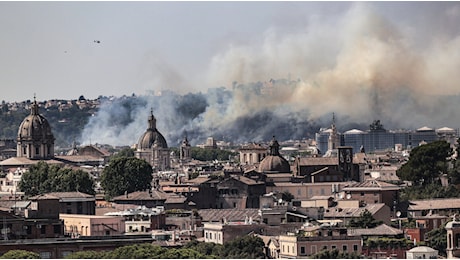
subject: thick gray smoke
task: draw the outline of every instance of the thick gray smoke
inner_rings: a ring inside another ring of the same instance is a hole
[[[421,7],[412,13],[413,6],[406,6],[402,3],[394,8],[400,10],[399,24],[392,20],[399,14],[390,8],[386,9],[387,15],[375,5],[361,2],[356,4],[332,22],[324,23],[327,17],[312,18],[302,30],[287,34],[272,28],[266,31],[261,42],[245,45],[233,44],[212,58],[203,85],[214,87],[207,90],[181,95],[170,92],[164,93],[160,96],[150,95],[120,99],[105,103],[97,115],[91,119],[82,135],[83,142],[93,142],[116,144],[134,144],[146,128],[148,114],[152,108],[157,119],[157,127],[165,136],[170,146],[176,146],[186,132],[193,145],[202,142],[209,136],[228,141],[236,142],[268,140],[274,134],[281,140],[310,137],[321,127],[330,126],[333,111],[335,112],[339,128],[354,125],[368,126],[373,120],[379,119],[387,129],[398,128],[415,129],[426,125],[435,128],[446,126],[456,128],[460,126],[460,114],[456,109],[459,98],[460,66],[460,6],[454,2],[438,4],[434,2],[418,3]],[[171,82],[163,82],[163,86],[152,87],[174,89]],[[428,21],[423,17],[434,18]],[[122,122],[121,126],[113,122]]]

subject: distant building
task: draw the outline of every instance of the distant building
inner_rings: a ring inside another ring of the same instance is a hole
[[[276,140],[274,136],[271,142],[270,142],[268,155],[261,161],[259,165],[258,170],[260,173],[290,173],[291,171],[289,162],[282,156],[280,155],[279,150],[280,145],[279,144],[277,140]]]
[[[436,250],[430,247],[424,246],[419,246],[411,249],[406,252],[406,259],[437,259],[438,257],[438,250]]]
[[[46,194],[55,197],[59,199],[59,212],[62,214],[70,214],[91,215],[95,215],[95,202],[96,200],[94,195],[91,195],[80,192],[54,192]]]
[[[185,136],[183,141],[181,142],[180,149],[180,161],[183,162],[187,162],[191,161],[192,157],[191,156],[191,146],[187,138],[187,136]]]
[[[251,144],[243,145],[239,150],[239,155],[240,159],[239,160],[242,165],[252,165],[260,163],[267,155],[268,150],[267,149],[267,148],[262,146],[262,145],[255,143],[249,143]]]
[[[158,171],[162,171],[170,168],[170,150],[164,137],[158,130],[156,127],[156,120],[153,114],[152,110],[148,120],[148,127],[146,131],[139,139],[135,153],[135,157],[146,160],[154,169]]]
[[[304,236],[297,234],[279,235],[279,246],[280,250],[279,255],[280,258],[307,258],[323,250],[332,250],[336,249],[344,253],[356,253],[357,255],[361,255],[362,249],[361,240],[361,236],[347,236],[347,228],[323,227],[305,227]]]
[[[50,159],[54,157],[54,136],[52,132],[51,127],[46,118],[39,114],[38,105],[35,99],[31,107],[31,113],[22,122],[19,127],[17,139],[17,157],[25,157],[29,159]]]
[[[318,148],[322,153],[323,155],[330,151],[333,146],[332,141],[338,140],[338,146],[351,146],[354,152],[363,150],[367,153],[371,153],[380,150],[392,150],[399,146],[399,149],[408,149],[419,146],[424,143],[429,143],[438,140],[445,140],[450,143],[454,144],[458,135],[457,131],[453,129],[445,127],[436,130],[425,126],[414,131],[406,130],[386,130],[378,119],[370,125],[370,129],[365,131],[357,129],[352,129],[339,134],[335,128],[334,122],[331,127],[332,128],[326,129],[322,128],[319,132],[315,134],[315,138]]]
[[[113,216],[99,216],[93,215],[71,214],[60,214],[60,219],[64,220],[64,230],[65,234],[73,238],[78,238],[81,236],[110,236],[123,235],[125,232],[125,221],[123,217]]]

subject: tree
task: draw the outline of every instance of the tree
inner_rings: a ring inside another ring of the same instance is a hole
[[[441,186],[440,184],[436,184],[432,183],[433,184],[429,184],[422,186],[413,186],[402,188],[400,197],[401,201],[405,201],[421,199],[444,198],[452,198],[460,196],[460,190],[454,185],[449,185],[445,187]]]
[[[18,185],[20,190],[24,192],[26,196],[34,196],[39,194],[43,194],[51,192],[68,192],[77,191],[93,195],[95,194],[94,187],[95,186],[94,181],[89,175],[89,174],[81,170],[76,170],[58,165],[50,165],[43,161],[41,161],[36,164],[31,166],[28,171],[23,174]]]
[[[196,147],[192,147],[191,150],[191,157],[194,159],[202,161],[207,161],[218,160],[222,161],[225,160],[229,160],[229,158],[234,156],[238,153],[219,149],[207,149]]]
[[[10,250],[4,254],[1,257],[0,255],[0,259],[40,259],[40,255],[37,253],[29,251],[23,250]]]
[[[106,199],[110,199],[117,196],[136,191],[140,191],[148,189],[151,189],[152,175],[152,168],[145,160],[132,157],[123,157],[119,158],[116,158],[111,161],[108,166],[104,168],[101,177],[101,185],[104,190],[106,195]]]
[[[452,150],[446,141],[440,140],[442,141],[435,141],[431,143],[419,146],[412,150],[408,162],[404,164],[401,168],[397,170],[397,176],[401,178],[401,180],[411,181],[415,184],[422,185],[433,183],[437,180],[442,173],[447,173],[447,158],[452,155]]]
[[[70,254],[65,257],[67,259],[101,259],[105,258],[106,252],[102,251],[98,251],[89,250],[85,251],[78,251]]]
[[[310,258],[317,259],[358,259],[362,257],[357,254],[358,253],[352,252],[351,254],[346,252],[341,252],[337,249],[332,249],[334,250],[323,250],[311,256]]]
[[[115,158],[130,157],[134,157],[134,149],[130,148],[123,148],[123,149],[116,153],[111,156],[110,160],[117,159]]]
[[[224,243],[223,250],[219,256],[223,258],[240,259],[256,259],[265,258],[264,247],[265,245],[262,239],[257,236],[247,235],[242,237],[238,237],[231,241]]]
[[[292,194],[288,191],[284,191],[281,195],[282,200],[289,202],[293,201],[291,200],[294,199],[294,195]]]
[[[437,250],[438,250],[439,254],[444,256],[448,255],[446,254],[447,242],[447,231],[445,228],[445,224],[447,223],[445,223],[436,229],[434,229],[426,233],[426,237],[425,241],[427,241],[429,246]]]
[[[449,170],[448,175],[450,183],[454,184],[455,185],[460,184],[460,138],[458,138],[455,147],[455,152],[456,156],[452,161],[452,168]]]
[[[373,228],[383,223],[384,222],[375,220],[371,213],[366,209],[361,213],[359,218],[353,219],[351,219],[350,223],[350,227],[365,228]]]

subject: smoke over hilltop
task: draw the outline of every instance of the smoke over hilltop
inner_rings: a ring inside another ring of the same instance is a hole
[[[331,124],[332,111],[336,113],[338,126],[345,128],[347,124],[356,123],[366,127],[377,118],[388,128],[416,128],[426,125],[432,127],[460,127],[460,115],[455,106],[460,101],[458,85],[460,81],[460,33],[456,26],[460,21],[460,8],[458,3],[438,4],[434,3],[421,3],[420,11],[412,17],[408,16],[397,23],[366,3],[357,3],[334,21],[324,23],[322,17],[310,18],[306,27],[293,33],[285,34],[273,28],[267,30],[260,43],[244,45],[232,45],[214,56],[210,63],[203,86],[227,86],[183,95],[167,92],[160,96],[140,96],[136,99],[127,98],[105,103],[97,115],[91,119],[82,135],[82,141],[116,144],[133,144],[146,129],[148,114],[152,108],[157,119],[157,127],[165,136],[170,146],[176,146],[186,132],[193,145],[202,142],[209,136],[235,142],[268,140],[274,134],[279,140],[301,138]],[[423,10],[429,9],[436,14],[437,20],[423,21]],[[174,88],[167,81],[159,88]],[[122,122],[121,126],[114,123],[114,119]]]

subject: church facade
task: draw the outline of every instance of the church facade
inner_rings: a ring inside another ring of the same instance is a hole
[[[156,119],[153,114],[152,110],[148,120],[148,127],[146,131],[141,136],[138,141],[135,153],[135,157],[137,158],[146,160],[154,169],[156,171],[161,171],[166,170],[170,168],[170,150],[164,137],[158,130],[156,127]]]

